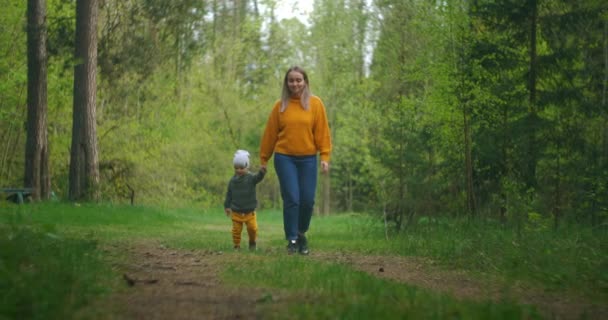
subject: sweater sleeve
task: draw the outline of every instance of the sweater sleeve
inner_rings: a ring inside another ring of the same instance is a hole
[[[260,149],[260,160],[261,165],[266,165],[273,154],[277,139],[278,139],[279,127],[279,113],[280,99],[275,105],[272,110],[269,116],[261,142]]]
[[[232,194],[230,186],[230,182],[229,181],[224,203],[224,208],[231,208],[232,196]]]
[[[254,180],[255,184],[257,184],[263,180],[265,176],[266,172],[266,170],[264,169],[260,169],[254,176]]]
[[[325,107],[322,101],[320,99],[318,100],[319,106],[318,112],[315,118],[314,133],[314,138],[316,147],[320,154],[321,161],[325,161],[329,162],[332,147],[331,140],[331,135],[330,131]]]

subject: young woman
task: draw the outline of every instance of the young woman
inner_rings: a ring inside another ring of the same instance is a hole
[[[287,70],[284,79],[281,99],[276,102],[269,116],[261,142],[260,155],[262,168],[266,168],[269,159],[274,154],[274,166],[279,180],[283,202],[283,219],[285,236],[288,242],[287,248],[289,255],[298,252],[305,255],[309,253],[308,242],[305,234],[309,228],[313,210],[317,180],[317,162],[320,155],[321,170],[324,174],[328,172],[331,148],[330,132],[325,107],[320,98],[311,94],[308,76],[302,68],[295,66]]]

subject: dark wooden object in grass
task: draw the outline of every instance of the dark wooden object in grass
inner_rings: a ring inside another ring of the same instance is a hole
[[[25,200],[29,199],[33,192],[33,188],[2,188],[1,187],[0,192],[1,193],[7,194],[7,195],[6,199],[15,203],[20,204],[24,204]]]

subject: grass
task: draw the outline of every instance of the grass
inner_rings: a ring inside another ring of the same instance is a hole
[[[108,288],[102,283],[111,284],[111,271],[102,262],[101,253],[97,250],[97,241],[93,239],[71,238],[58,235],[51,226],[30,226],[14,221],[7,225],[0,225],[0,298],[0,318],[17,319],[60,319],[71,318],[74,312],[84,307],[94,298],[106,292]]]
[[[155,241],[174,248],[231,251],[230,223],[221,210],[183,210],[105,205],[77,205],[53,203],[21,206],[0,204],[0,318],[66,318],[102,296],[118,289],[114,279],[119,278],[108,265],[101,247],[107,244],[121,245],[136,241]],[[431,258],[444,266],[461,268],[559,291],[579,291],[598,301],[604,301],[608,296],[608,276],[604,271],[608,269],[608,237],[605,230],[593,230],[574,225],[558,230],[538,228],[517,233],[510,228],[487,221],[475,222],[452,219],[423,221],[398,234],[390,234],[387,241],[381,219],[357,214],[343,214],[314,218],[308,236],[312,250],[327,251],[342,251],[366,254],[415,256]],[[537,317],[532,310],[506,301],[499,303],[457,301],[451,297],[376,278],[343,265],[298,257],[285,257],[281,215],[279,211],[263,210],[258,215],[260,237],[258,243],[260,248],[280,248],[269,253],[244,255],[241,262],[250,266],[245,270],[236,265],[229,266],[224,274],[225,279],[236,286],[249,285],[270,288],[283,288],[310,301],[305,309],[298,303],[286,304],[276,318],[289,314],[300,319],[317,318],[359,319],[364,318],[401,318],[405,313],[413,318],[473,318],[516,319]],[[264,263],[254,263],[260,258]]]
[[[518,233],[514,229],[492,222],[484,222],[452,220],[440,224],[420,226],[399,236],[397,242],[402,244],[393,252],[397,253],[431,257],[448,265],[486,273],[493,273],[514,281],[525,281],[554,290],[573,289],[591,296],[595,293],[608,290],[608,274],[602,271],[608,268],[608,234],[604,232],[594,232],[589,228],[574,225],[558,230],[549,229],[529,230]]]
[[[534,319],[540,317],[532,308],[519,306],[506,301],[501,303],[461,301],[445,295],[434,293],[414,287],[377,278],[360,271],[354,271],[348,266],[326,262],[320,262],[301,257],[281,257],[271,257],[269,263],[252,263],[248,261],[230,265],[225,275],[226,279],[242,286],[263,287],[275,289],[285,289],[299,293],[295,300],[285,306],[285,310],[277,313],[276,319],[284,319],[286,314],[291,314],[290,319]],[[246,260],[256,260],[250,257],[245,257]],[[273,300],[271,295],[267,300]],[[244,263],[248,268],[243,268]]]
[[[524,281],[553,290],[575,290],[591,296],[599,295],[603,299],[608,298],[608,250],[608,232],[571,224],[556,231],[550,228],[531,229],[518,233],[514,229],[492,221],[471,221],[462,219],[445,219],[428,223],[419,223],[397,234],[389,234],[390,240],[386,240],[384,228],[379,218],[353,214],[345,214],[315,219],[314,234],[309,236],[320,249],[348,251],[377,254],[428,257],[447,267],[454,267],[482,273],[496,274],[513,281]]]

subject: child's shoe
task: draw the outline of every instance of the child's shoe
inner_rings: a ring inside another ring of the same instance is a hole
[[[251,251],[255,251],[257,248],[256,242],[250,242],[249,245],[249,250]]]

